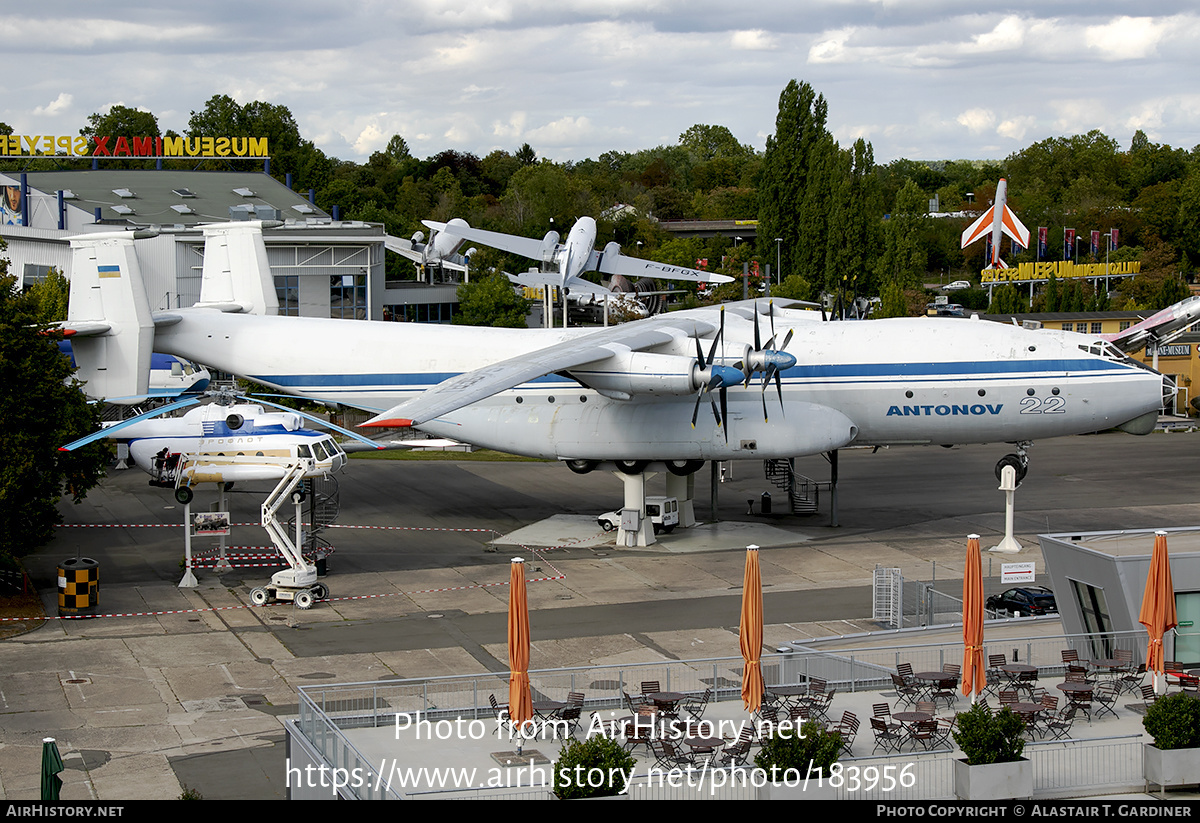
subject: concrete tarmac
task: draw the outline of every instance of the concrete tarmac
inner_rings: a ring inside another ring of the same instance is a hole
[[[0,798],[37,799],[41,738],[56,737],[65,762],[63,798],[111,800],[178,797],[185,784],[211,799],[283,798],[282,718],[296,711],[296,686],[504,670],[508,558],[526,557],[533,639],[531,668],[738,655],[737,628],[745,544],[762,545],[767,649],[794,640],[871,630],[870,577],[875,565],[901,567],[909,578],[941,581],[949,592],[960,586],[965,534],[980,532],[985,548],[999,541],[1005,516],[992,467],[1009,447],[987,446],[845,450],[840,454],[839,527],[830,527],[828,494],[815,517],[783,515],[783,494],[766,483],[759,460],[734,463],[731,480],[719,486],[718,527],[676,532],[649,549],[617,549],[593,526],[595,514],[620,506],[621,484],[605,472],[579,476],[554,463],[354,461],[341,477],[342,527],[324,532],[335,547],[326,579],[334,599],[302,613],[285,604],[249,609],[248,591],[268,578],[274,566],[199,572],[199,588],[178,590],[183,552],[182,508],[135,470],[113,473],[82,505],[62,504],[65,524],[54,541],[26,563],[51,615],[55,613],[56,566],[78,552],[100,562],[102,613],[138,615],[53,621],[0,645]],[[1108,434],[1038,442],[1031,451],[1031,472],[1017,494],[1017,536],[1041,571],[1037,532],[1200,525],[1194,468],[1200,433],[1135,436]],[[263,493],[232,495],[233,521],[255,524]],[[697,516],[710,521],[707,468],[697,476]],[[266,533],[255,525],[235,528],[234,543],[262,546]],[[825,459],[798,459],[798,470],[820,481],[829,478]],[[770,489],[776,514],[760,515],[760,494]],[[501,535],[551,547],[494,544]],[[216,494],[200,493],[193,507],[205,509]],[[519,531],[551,519],[544,531]]]

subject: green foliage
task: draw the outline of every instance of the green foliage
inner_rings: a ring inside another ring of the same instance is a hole
[[[987,310],[987,314],[1006,315],[1021,314],[1029,311],[1029,305],[1016,286],[1010,283],[1006,283],[994,289],[992,301]]]
[[[803,724],[798,735],[795,730],[773,730],[769,739],[764,742],[754,761],[756,766],[771,774],[773,767],[778,774],[790,769],[797,770],[802,777],[810,774],[810,769],[823,776],[827,776],[832,765],[838,761],[842,743],[841,733],[825,731],[820,724],[810,721]]]
[[[1164,750],[1200,747],[1200,700],[1183,692],[1178,692],[1161,697],[1150,705],[1143,720],[1143,726],[1154,741],[1154,746]]]
[[[80,129],[80,134],[84,136],[120,136],[129,137],[160,136],[161,132],[156,116],[152,113],[120,105],[111,106],[107,114],[93,113],[88,118],[88,125]]]
[[[1023,738],[1024,722],[1006,706],[994,714],[985,702],[978,702],[968,711],[959,713],[953,737],[967,759],[968,765],[979,765],[1012,762],[1021,759],[1025,743]]]
[[[57,268],[51,268],[43,280],[28,287],[26,297],[30,302],[35,323],[53,323],[66,320],[69,295],[69,281]]]
[[[203,796],[200,791],[185,784],[184,783],[178,800],[202,800]]]
[[[920,242],[920,235],[927,212],[927,198],[917,185],[910,179],[899,193],[890,218],[884,225],[884,250],[877,263],[877,273],[882,284],[894,283],[905,289],[918,286],[923,282],[926,271],[926,254]]]
[[[508,327],[519,328],[525,327],[530,302],[519,295],[504,274],[492,274],[458,286],[459,313],[454,316],[454,322],[459,325]]]
[[[798,275],[789,275],[777,286],[772,287],[771,294],[775,297],[809,301],[813,300],[815,296],[811,283]]]
[[[564,745],[554,769],[553,786],[555,793],[561,800],[613,796],[625,790],[628,779],[635,769],[635,760],[618,741],[603,735],[594,735],[583,741],[570,740]]]
[[[60,446],[100,428],[99,408],[87,403],[75,380],[67,386],[73,369],[57,348],[58,334],[44,333],[44,326],[35,325],[37,305],[16,288],[16,280],[5,273],[8,261],[0,261],[0,383],[6,388],[0,399],[0,448],[7,457],[0,465],[0,557],[20,557],[49,540],[60,518],[56,505],[65,491],[78,503],[101,478],[110,449],[106,440],[71,452],[59,452]]]

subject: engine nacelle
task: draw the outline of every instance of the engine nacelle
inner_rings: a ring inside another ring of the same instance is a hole
[[[587,386],[610,395],[640,395],[679,396],[694,393],[699,388],[694,375],[698,365],[696,359],[674,355],[634,352],[626,352],[581,368],[571,370],[571,375]]]

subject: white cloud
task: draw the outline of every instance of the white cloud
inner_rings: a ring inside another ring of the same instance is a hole
[[[552,146],[561,146],[570,145],[580,142],[592,132],[592,126],[587,116],[575,117],[566,116],[538,128],[533,129],[528,132],[527,139],[531,142]]]
[[[1001,136],[1016,140],[1020,140],[1024,138],[1027,133],[1036,123],[1036,118],[1032,116],[1020,116],[1002,121],[998,126],[996,130]]]
[[[991,110],[979,108],[974,108],[963,112],[956,117],[956,122],[965,127],[973,134],[981,134],[991,128],[995,121],[995,116]]]
[[[1125,16],[1102,25],[1086,27],[1084,34],[1084,43],[1091,50],[1098,53],[1101,59],[1112,60],[1141,59],[1155,54],[1159,44],[1169,31],[1170,20],[1157,20],[1147,17],[1133,18]]]
[[[731,45],[736,50],[749,50],[754,51],[773,50],[777,47],[775,37],[762,30],[734,31],[731,40]]]
[[[64,92],[59,94],[55,100],[45,106],[39,106],[34,109],[34,114],[38,116],[55,115],[61,113],[70,107],[74,97],[68,93]]]

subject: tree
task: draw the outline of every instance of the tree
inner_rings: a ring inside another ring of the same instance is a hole
[[[508,278],[502,274],[491,274],[458,287],[459,310],[454,319],[455,324],[478,326],[494,326],[518,328],[525,328],[529,301],[517,294]]]
[[[921,225],[926,215],[927,202],[924,194],[911,179],[899,193],[892,213],[884,228],[884,250],[879,259],[877,271],[882,284],[894,284],[903,289],[919,286],[926,271],[926,256],[919,242]]]
[[[385,154],[393,160],[398,162],[411,157],[408,145],[404,138],[400,134],[392,135],[385,150]]]
[[[824,97],[816,94],[810,85],[792,80],[780,94],[775,134],[768,138],[758,185],[759,215],[758,242],[760,253],[765,257],[774,257],[775,238],[782,238],[783,271],[819,283],[824,283],[825,246],[822,191],[819,185],[819,162],[828,156],[832,139],[826,130],[827,105]]]
[[[7,274],[7,260],[0,260],[0,379],[6,390],[0,398],[0,447],[7,457],[0,465],[0,558],[23,556],[52,537],[54,525],[61,520],[56,505],[65,490],[78,503],[102,476],[109,449],[106,440],[72,452],[59,452],[62,445],[100,428],[99,408],[88,404],[76,381],[71,380],[72,365],[58,350],[59,334],[45,333],[45,326],[36,325],[36,305],[18,290],[16,279]]]
[[[111,106],[107,113],[94,113],[88,117],[88,125],[80,129],[80,135],[88,137],[96,136],[131,137],[160,136],[161,132],[156,116],[152,113],[120,105]]]

